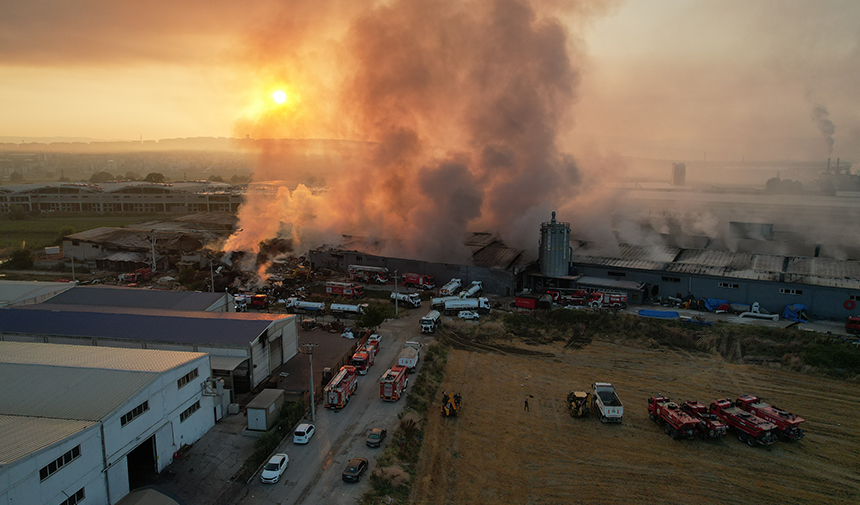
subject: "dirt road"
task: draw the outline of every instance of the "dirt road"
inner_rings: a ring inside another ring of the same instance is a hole
[[[625,347],[596,340],[580,350],[569,350],[558,344],[526,348],[554,353],[555,358],[452,350],[441,389],[463,392],[462,415],[457,419],[431,415],[426,431],[424,454],[413,491],[414,503],[425,505],[449,504],[690,503],[860,503],[860,405],[858,384],[760,366],[728,364],[718,357],[674,351]],[[647,417],[647,398],[660,392],[676,400],[695,399],[707,404],[715,399],[751,393],[806,418],[805,438],[798,442],[780,442],[768,448],[750,448],[731,435],[719,441],[673,440]],[[595,415],[582,419],[570,418],[564,401],[569,390],[587,390],[594,381],[613,382],[626,408],[621,425],[601,424]],[[525,413],[523,402],[528,397],[530,410]]]

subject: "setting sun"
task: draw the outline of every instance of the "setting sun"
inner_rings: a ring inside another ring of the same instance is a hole
[[[281,104],[285,102],[287,98],[286,92],[279,90],[275,91],[272,95],[272,99],[277,103]]]

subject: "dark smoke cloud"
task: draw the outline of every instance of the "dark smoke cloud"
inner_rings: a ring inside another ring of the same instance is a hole
[[[819,131],[823,136],[828,148],[828,154],[832,154],[834,142],[835,125],[829,118],[829,113],[826,107],[819,105],[813,109],[811,116],[812,119]]]
[[[497,232],[512,245],[533,248],[540,221],[548,219],[549,210],[577,196],[584,178],[574,157],[559,148],[559,134],[571,125],[580,77],[580,54],[559,14],[583,16],[580,3],[552,2],[546,4],[521,0],[437,0],[424,2],[394,1],[357,13],[337,45],[336,58],[343,77],[332,95],[337,96],[336,121],[327,116],[317,117],[317,124],[338,125],[332,136],[345,132],[348,137],[374,142],[366,154],[352,154],[336,177],[326,177],[330,190],[310,200],[317,218],[304,222],[304,226],[383,238],[386,253],[440,261],[470,261],[463,243],[464,232],[477,229]],[[278,167],[278,155],[264,152],[259,171],[288,180],[290,167]],[[281,30],[269,28],[257,40],[259,49],[289,46],[274,38]],[[226,247],[249,247],[267,237],[241,232]],[[243,230],[259,230],[254,221],[265,217],[244,212],[240,209]],[[272,63],[280,67],[293,65],[290,53]],[[262,123],[262,132],[274,137],[279,132],[265,129],[276,122]],[[305,240],[302,248],[319,245]],[[313,46],[305,39],[300,47]],[[253,201],[246,208],[260,208]],[[278,210],[282,220],[290,217]]]

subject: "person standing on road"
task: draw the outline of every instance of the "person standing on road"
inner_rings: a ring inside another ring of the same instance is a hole
[[[525,399],[524,404],[524,411],[528,412],[529,410],[529,406],[528,399]]]

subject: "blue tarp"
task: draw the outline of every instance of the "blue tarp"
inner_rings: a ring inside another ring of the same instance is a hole
[[[638,315],[641,317],[657,318],[666,319],[678,319],[680,314],[676,311],[662,311],[642,309],[638,311]]]
[[[705,307],[708,311],[712,312],[716,311],[718,307],[724,304],[729,304],[728,300],[708,298],[704,299]]]
[[[794,304],[792,305],[787,305],[784,310],[782,314],[782,318],[799,322],[805,322],[806,320],[801,317],[801,312],[809,310],[809,306],[802,304]]]

